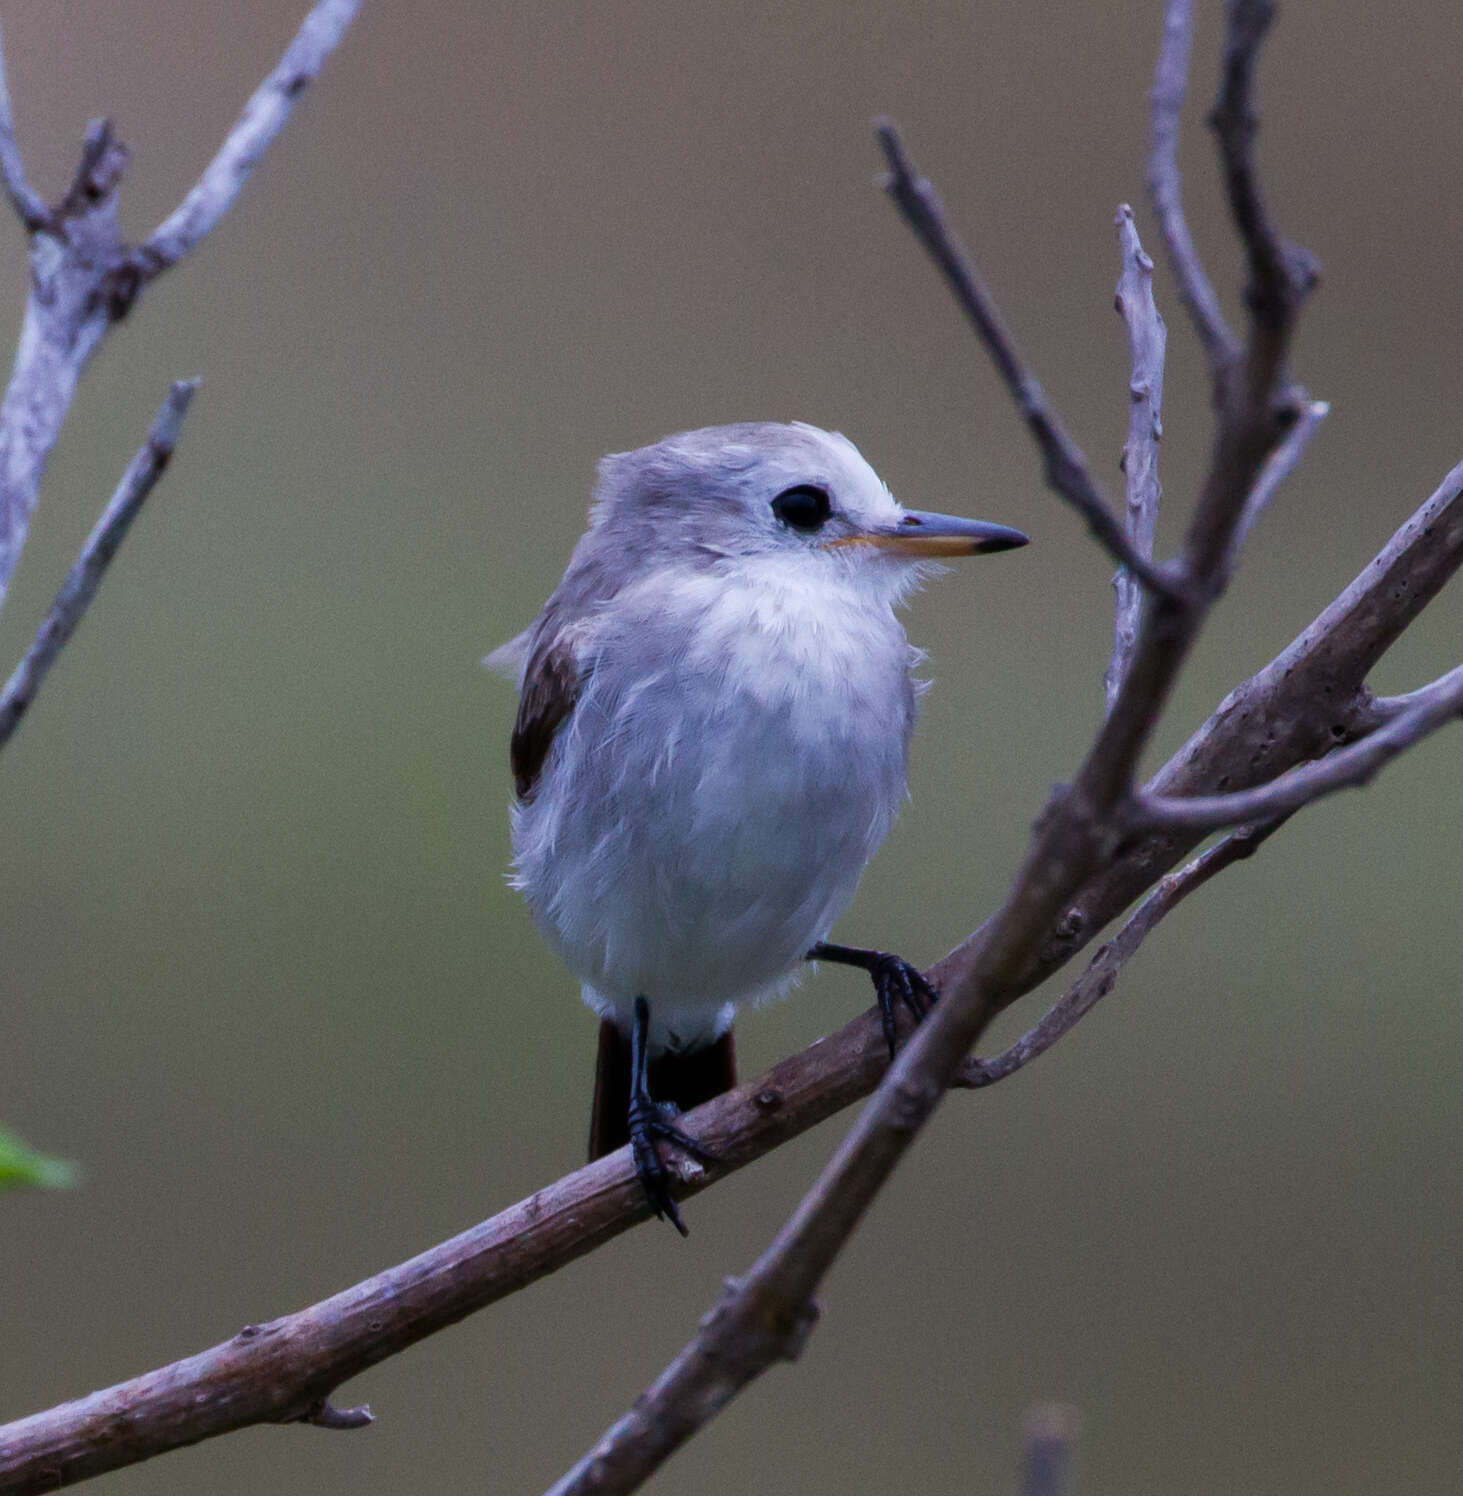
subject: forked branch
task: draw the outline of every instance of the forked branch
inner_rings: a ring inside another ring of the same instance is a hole
[[[1043,456],[1046,482],[1085,519],[1094,537],[1122,567],[1155,594],[1177,597],[1183,592],[1177,580],[1134,546],[1090,470],[1085,457],[1067,433],[1038,380],[1024,364],[979,273],[946,221],[943,206],[931,183],[920,174],[908,156],[892,122],[884,119],[876,125],[876,135],[891,170],[884,186],[933,259],[997,368]]]
[[[178,208],[140,247],[123,240],[118,213],[118,192],[129,154],[105,120],[89,125],[72,187],[53,209],[29,186],[15,135],[2,55],[0,59],[0,180],[31,241],[31,285],[17,357],[0,409],[0,606],[26,540],[42,477],[83,371],[113,325],[128,313],[147,284],[188,254],[219,221],[355,16],[361,0],[319,0],[278,66],[252,98],[215,158]]]

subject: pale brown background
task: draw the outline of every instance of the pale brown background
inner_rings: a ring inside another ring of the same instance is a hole
[[[1034,455],[971,337],[873,181],[872,115],[889,111],[948,198],[1020,338],[1103,475],[1114,480],[1126,409],[1111,214],[1139,198],[1158,3],[476,5],[371,5],[222,230],[149,296],[82,385],[0,633],[9,668],[173,376],[204,375],[181,453],[0,769],[4,978],[0,1120],[86,1168],[80,1190],[0,1198],[0,1417],[125,1377],[328,1293],[495,1210],[580,1161],[594,1026],[504,881],[511,694],[475,661],[534,614],[580,529],[595,457],[703,422],[798,417],[847,430],[905,500],[1022,525],[1035,544],[940,582],[912,612],[936,680],[915,757],[912,804],[839,934],[933,960],[993,907],[1050,784],[1070,772],[1100,709],[1111,569],[1039,485]],[[1102,1012],[1022,1078],[946,1108],[827,1284],[824,1319],[799,1366],[769,1374],[653,1484],[660,1492],[1011,1492],[1024,1406],[1057,1397],[1082,1409],[1085,1492],[1454,1492],[1460,1468],[1459,735],[1426,744],[1369,791],[1318,807],[1165,925]],[[1462,453],[1459,290],[1462,22],[1452,3],[1290,5],[1264,65],[1266,182],[1284,225],[1328,266],[1298,346],[1299,372],[1335,408],[1196,660],[1162,737],[1170,746],[1331,597]],[[691,1241],[648,1227],[359,1380],[381,1421],[365,1434],[252,1430],[108,1479],[114,1492],[534,1492],[562,1471],[678,1348],[726,1275],[747,1265],[836,1141],[836,1122],[690,1205]],[[188,185],[303,13],[303,0],[53,0],[5,8],[20,136],[39,187],[60,191],[87,115],[108,111],[137,151],[125,201],[131,231],[145,232]],[[1208,440],[1201,364],[1162,276],[1173,339],[1165,460],[1171,539]],[[856,976],[831,972],[740,1030],[753,1070],[839,1024],[868,1000]],[[1386,690],[1417,684],[1461,657],[1463,594],[1454,587],[1380,673]],[[1238,274],[1195,111],[1185,146],[1195,229],[1229,300]],[[16,326],[25,273],[19,230],[0,224],[6,335]],[[1215,76],[1212,2],[1196,50],[1204,104]]]

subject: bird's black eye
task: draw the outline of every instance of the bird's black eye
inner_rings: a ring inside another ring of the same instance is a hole
[[[830,500],[826,491],[813,485],[800,485],[788,489],[777,495],[772,502],[771,508],[778,519],[796,531],[810,532],[820,529],[830,515]]]

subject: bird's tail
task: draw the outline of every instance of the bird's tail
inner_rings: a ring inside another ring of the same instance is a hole
[[[673,1103],[680,1111],[687,1111],[731,1089],[736,1083],[733,1035],[729,1029],[709,1045],[684,1053],[667,1051],[650,1060],[648,1078],[650,1092],[656,1101]],[[604,1018],[600,1025],[594,1096],[589,1137],[589,1158],[591,1162],[627,1144],[631,1081],[631,1045],[628,1037],[610,1020]]]

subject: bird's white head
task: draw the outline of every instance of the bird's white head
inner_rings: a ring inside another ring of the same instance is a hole
[[[1010,549],[1027,543],[1025,534],[1002,525],[903,508],[850,440],[807,424],[745,423],[684,432],[640,449],[602,458],[589,539],[612,547],[630,569],[786,561],[898,594],[914,584],[922,565],[951,557]]]

